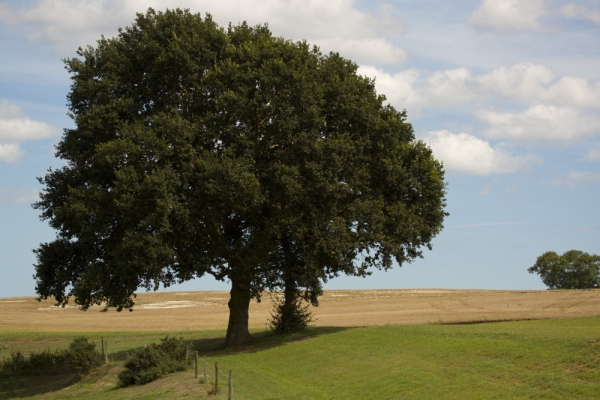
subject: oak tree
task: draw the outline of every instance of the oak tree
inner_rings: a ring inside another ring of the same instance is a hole
[[[137,289],[151,290],[208,275],[231,282],[230,315],[225,345],[248,341],[248,311],[250,300],[266,289],[289,284],[319,295],[321,282],[341,274],[368,275],[371,268],[388,269],[420,257],[441,228],[445,214],[444,169],[424,143],[416,139],[404,113],[384,104],[385,97],[376,93],[373,80],[357,74],[357,65],[335,53],[323,54],[315,46],[274,37],[266,26],[231,25],[223,30],[210,18],[179,9],[159,12],[150,9],[113,38],[101,38],[96,45],[80,49],[77,57],[64,60],[73,82],[67,100],[75,127],[66,129],[55,153],[66,164],[39,179],[45,188],[34,206],[57,232],[56,239],[37,248],[36,289],[41,299],[53,296],[60,305],[72,298],[84,310],[94,304],[132,310]]]

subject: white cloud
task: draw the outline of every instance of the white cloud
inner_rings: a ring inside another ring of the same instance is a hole
[[[359,73],[375,78],[378,91],[385,94],[391,104],[400,109],[407,108],[412,116],[419,115],[422,108],[443,107],[460,107],[464,110],[470,110],[489,127],[482,132],[489,138],[501,139],[517,142],[563,144],[588,138],[600,134],[600,82],[591,83],[581,77],[567,76],[557,79],[552,71],[544,65],[527,62],[509,67],[503,66],[483,74],[475,75],[465,68],[437,71],[425,79],[420,79],[418,71],[411,69],[392,74],[371,66],[361,67]],[[508,103],[513,110],[506,112],[497,107],[503,103]],[[521,111],[513,111],[516,104],[526,105]],[[495,108],[485,106],[492,103]]]
[[[0,162],[12,163],[18,160],[23,156],[24,152],[20,147],[18,143],[0,143]]]
[[[595,172],[583,171],[585,172],[574,171],[568,175],[560,178],[552,182],[557,185],[569,185],[571,186],[577,184],[575,183],[583,182],[600,183],[600,172],[594,173]]]
[[[584,78],[572,76],[564,76],[557,80],[553,72],[545,65],[527,62],[508,67],[502,66],[484,74],[474,76],[466,69],[451,70],[438,72],[428,79],[426,84],[422,90],[429,95],[424,97],[432,104],[451,104],[459,100],[463,104],[474,99],[482,101],[487,98],[496,99],[517,100],[525,102],[542,102],[550,104],[584,108],[600,108],[600,82],[590,83]],[[446,79],[439,78],[446,75]]]
[[[437,71],[425,80],[419,80],[419,73],[413,69],[391,74],[377,68],[369,66],[361,67],[358,72],[371,77],[376,77],[378,91],[387,95],[389,102],[400,108],[445,107],[457,107],[471,104],[474,105],[497,101],[518,101],[524,103],[542,103],[551,105],[585,109],[600,109],[600,82],[592,83],[581,77],[567,76],[557,79],[552,71],[544,65],[527,62],[508,67],[502,66],[482,75],[474,75],[466,68]]]
[[[426,105],[437,106],[449,104],[464,104],[473,100],[476,94],[473,85],[475,84],[469,70],[464,68],[450,70],[438,71],[428,78],[425,85],[421,88],[421,97]]]
[[[469,23],[473,26],[480,29],[495,31],[542,30],[539,20],[546,12],[545,6],[543,0],[483,0],[479,7],[473,11]]]
[[[19,142],[42,139],[59,136],[61,132],[45,123],[33,120],[26,116],[19,107],[6,101],[0,102],[0,162],[5,162],[9,163],[14,162],[21,158],[24,153],[19,144]]]
[[[17,10],[6,7],[0,10],[0,18],[11,25],[24,25],[28,26],[27,35],[28,39],[33,42],[51,43],[55,45],[60,54],[71,54],[79,45],[83,47],[88,44],[93,44],[99,37],[98,32],[115,33],[119,23],[125,20],[123,13],[119,6],[111,7],[111,3],[116,6],[115,1],[88,1],[66,0],[38,0],[32,8],[21,7]],[[110,8],[112,12],[112,18],[103,18],[103,15]],[[134,14],[125,12],[132,18]]]
[[[583,160],[591,162],[600,161],[600,150],[590,150],[583,158]]]
[[[481,94],[509,100],[513,99],[528,102],[538,101],[550,104],[586,108],[600,108],[600,82],[590,83],[585,79],[577,76],[565,76],[556,81],[553,72],[544,65],[527,62],[509,67],[502,66],[488,73],[476,77],[470,83],[474,88],[474,90],[463,84],[462,91],[476,90]]]
[[[473,83],[481,93],[492,93],[499,97],[526,100],[536,99],[540,97],[542,92],[554,79],[554,74],[549,68],[543,65],[526,62],[509,67],[503,66],[497,68],[489,72],[476,77]]]
[[[268,23],[274,34],[297,40],[306,39],[312,44],[320,45],[324,51],[339,51],[343,56],[350,57],[359,62],[395,65],[402,63],[407,57],[406,51],[381,36],[403,34],[403,22],[396,17],[390,4],[382,6],[372,13],[355,9],[353,0],[336,0],[326,1],[316,0],[294,1],[268,0],[182,0],[175,2],[164,0],[113,0],[95,1],[73,0],[37,0],[32,7],[15,9],[5,6],[0,9],[0,19],[8,23],[23,25],[27,28],[28,38],[34,42],[43,42],[52,44],[60,55],[72,54],[77,47],[95,43],[102,33],[108,37],[116,35],[117,28],[131,25],[135,17],[135,12],[144,12],[150,7],[159,10],[178,7],[188,8],[193,12],[210,13],[221,26],[247,21],[250,25]]]
[[[561,107],[538,104],[530,107],[519,113],[506,112],[506,113],[497,112],[492,109],[480,109],[476,114],[480,119],[491,126],[483,132],[488,137],[506,139],[518,142],[532,142],[536,141],[555,142],[569,142],[589,137],[600,132],[600,116],[594,114],[590,115],[582,114],[580,110],[568,107]]]
[[[389,102],[400,109],[418,107],[421,103],[420,96],[414,86],[420,74],[414,69],[404,70],[394,74],[390,74],[372,66],[360,66],[358,70],[359,74],[376,79],[376,83],[377,91],[381,94],[385,94]]]
[[[335,51],[341,55],[356,62],[365,61],[380,65],[397,65],[405,61],[408,57],[408,53],[403,49],[381,38],[363,39],[356,39],[336,38],[334,39],[317,39],[316,41],[324,52]]]
[[[59,131],[43,122],[35,121],[26,116],[19,107],[6,101],[0,102],[0,142],[16,142],[43,139],[53,137],[60,135]]]
[[[540,97],[543,101],[561,105],[566,105],[574,107],[589,108],[600,108],[600,82],[591,85],[586,79],[580,77],[566,76],[561,78],[558,82],[548,86],[546,90],[541,90]]]
[[[501,144],[492,147],[489,142],[465,133],[454,134],[446,130],[430,132],[425,136],[424,140],[432,149],[435,156],[443,161],[445,169],[450,173],[459,173],[483,176],[498,173],[512,173],[527,168],[531,162],[540,162],[541,158],[534,156],[514,156],[505,151]]]
[[[16,116],[22,116],[22,112],[21,110],[17,105],[8,103],[5,99],[0,104],[0,119],[8,119],[12,118]]]
[[[570,3],[561,8],[562,14],[566,17],[572,19],[581,19],[590,21],[596,24],[600,24],[600,8],[595,8],[591,9],[584,6],[572,3]]]
[[[13,140],[17,140],[21,141],[42,139],[57,136],[57,131],[45,123],[32,120],[27,117],[21,117],[23,118],[0,119],[0,140],[4,141]]]

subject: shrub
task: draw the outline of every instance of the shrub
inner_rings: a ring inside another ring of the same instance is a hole
[[[9,358],[3,358],[0,366],[0,370],[5,373],[18,372],[21,368],[25,361],[24,355],[19,351],[15,352],[11,351]]]
[[[296,299],[290,302],[286,303],[285,300],[280,300],[275,302],[274,309],[271,314],[270,327],[271,331],[279,334],[296,332],[307,328],[312,321],[312,314],[309,310],[309,304],[303,305],[303,300],[301,297],[297,297]]]
[[[47,374],[67,372],[76,372],[78,376],[88,374],[92,369],[100,364],[100,356],[95,350],[95,343],[89,341],[84,337],[78,337],[72,342],[67,350],[58,349],[54,351],[48,349],[40,352],[31,352],[27,357],[20,351],[13,351],[8,358],[4,359],[0,364],[0,370],[5,373],[20,374]]]
[[[60,350],[52,351],[48,349],[40,352],[31,352],[27,358],[21,351],[12,352],[8,358],[3,360],[0,369],[5,373],[22,374],[45,373],[60,373],[68,370],[65,354],[65,350]]]
[[[155,380],[167,374],[179,371],[185,370],[187,366],[185,360],[187,345],[182,338],[169,338],[168,336],[161,340],[161,344],[154,344],[136,351],[125,364],[125,370],[120,373],[118,377],[120,386],[124,387],[136,384],[144,384]]]
[[[82,336],[75,338],[69,347],[66,353],[67,362],[76,373],[80,376],[87,375],[94,368],[101,364],[100,355],[95,349],[96,345],[94,342],[88,342],[87,338]]]

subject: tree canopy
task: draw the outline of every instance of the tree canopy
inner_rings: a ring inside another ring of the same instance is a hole
[[[544,284],[550,289],[579,289],[596,288],[600,287],[600,256],[586,253],[578,250],[570,250],[561,255],[553,251],[547,252],[537,258],[536,263],[528,269],[528,273],[535,273],[539,274]]]
[[[248,307],[251,298],[286,281],[318,293],[322,281],[341,274],[366,276],[371,268],[388,269],[419,257],[443,227],[446,188],[443,168],[423,142],[416,140],[406,114],[384,104],[385,97],[376,93],[373,80],[357,74],[357,65],[335,53],[325,55],[305,42],[294,42],[274,37],[266,26],[230,25],[228,29],[219,28],[212,18],[180,9],[157,12],[150,9],[113,38],[101,38],[95,47],[80,48],[77,57],[64,60],[72,81],[67,103],[76,128],[66,129],[55,153],[66,165],[39,178],[45,189],[34,206],[57,232],[56,239],[37,248],[36,289],[41,299],[52,296],[62,305],[72,297],[84,310],[93,304],[131,310],[137,289],[153,290],[206,275],[231,282],[230,316],[226,344],[241,343],[248,339]]]

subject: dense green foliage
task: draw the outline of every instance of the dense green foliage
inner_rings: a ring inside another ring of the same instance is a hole
[[[182,371],[187,368],[186,359],[187,343],[181,338],[170,338],[167,336],[158,344],[153,343],[149,346],[136,350],[125,363],[125,370],[119,373],[118,377],[120,386],[124,387],[137,384],[143,384],[148,383],[168,374],[178,371]]]
[[[74,339],[68,349],[66,354],[69,366],[80,376],[89,374],[93,369],[101,364],[100,356],[96,350],[96,344],[93,342],[89,342],[87,338],[83,336]]]
[[[299,296],[294,299],[275,299],[274,304],[274,308],[271,314],[271,318],[269,322],[269,327],[272,332],[280,334],[296,332],[303,330],[309,327],[313,319],[309,308],[309,304],[305,303],[302,298]]]
[[[0,371],[5,374],[48,374],[64,372],[69,370],[67,360],[66,353],[61,350],[52,351],[48,349],[32,352],[27,356],[20,351],[12,351],[9,356],[2,359],[0,363]]]
[[[539,274],[544,284],[551,289],[575,289],[600,288],[600,256],[586,253],[576,250],[570,250],[561,255],[554,252],[547,252],[537,258],[536,263],[528,269],[529,273],[535,273]]]
[[[73,339],[67,350],[57,349],[53,351],[49,349],[45,349],[41,351],[32,351],[27,356],[20,351],[15,351],[11,352],[9,357],[2,359],[0,363],[0,369],[3,373],[18,374],[54,374],[66,372],[74,372],[80,377],[88,374],[101,363],[100,356],[95,350],[95,342],[89,342],[86,337],[81,336]]]
[[[443,227],[445,200],[444,170],[425,143],[416,140],[404,113],[384,104],[385,97],[377,95],[373,80],[357,74],[357,65],[335,53],[325,55],[305,42],[296,43],[273,37],[266,26],[250,27],[244,24],[221,29],[208,17],[179,10],[156,12],[152,8],[114,38],[98,40],[97,46],[78,50],[78,58],[65,60],[73,82],[67,99],[76,128],[66,129],[56,153],[66,166],[46,173],[41,200],[34,205],[57,232],[56,239],[37,248],[36,289],[41,298],[53,297],[62,305],[72,296],[85,309],[94,304],[131,309],[135,292],[141,287],[150,290],[209,274],[232,283],[227,343],[241,343],[248,339],[248,309],[251,297],[258,297],[265,288],[287,287],[294,301],[300,295],[315,304],[323,281],[341,274],[367,276],[370,268],[388,269],[419,257]]]

